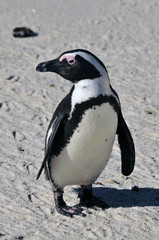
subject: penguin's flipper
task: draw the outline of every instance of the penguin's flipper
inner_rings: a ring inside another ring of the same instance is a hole
[[[130,175],[132,172],[134,168],[135,160],[135,149],[133,140],[130,132],[124,119],[122,115],[121,109],[119,109],[118,118],[118,125],[117,129],[118,141],[120,148],[121,152],[122,170],[122,174],[126,176]]]
[[[52,132],[50,136],[46,152],[45,156],[40,169],[37,176],[37,181],[40,176],[44,167],[45,167],[46,161],[49,159],[53,145],[55,136],[56,136],[57,130],[58,130],[61,123],[65,119],[66,115],[64,113],[62,114],[61,115],[56,117],[53,122],[52,125]]]

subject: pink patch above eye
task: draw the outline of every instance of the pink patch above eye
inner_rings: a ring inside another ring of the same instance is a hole
[[[63,61],[65,58],[69,64],[74,64],[75,62],[75,58],[72,56],[65,55],[61,56],[61,58],[59,60],[59,61]]]

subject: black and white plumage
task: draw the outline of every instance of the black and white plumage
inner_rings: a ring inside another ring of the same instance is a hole
[[[69,93],[60,103],[56,109],[47,131],[45,146],[45,156],[41,167],[38,174],[38,179],[44,167],[47,178],[51,181],[55,201],[55,205],[58,212],[64,215],[70,216],[81,213],[80,209],[76,207],[68,207],[63,199],[63,190],[66,185],[80,185],[82,189],[79,195],[80,199],[80,205],[89,207],[97,205],[103,208],[108,208],[107,204],[101,200],[92,195],[92,185],[98,177],[105,167],[110,157],[116,133],[118,136],[118,141],[121,152],[122,172],[125,176],[129,175],[133,171],[135,160],[135,152],[133,140],[129,130],[122,115],[121,108],[118,96],[111,86],[106,68],[102,62],[94,55],[86,50],[77,49],[62,53],[57,59],[41,63],[37,66],[36,70],[42,72],[54,72],[73,83],[73,86]]]

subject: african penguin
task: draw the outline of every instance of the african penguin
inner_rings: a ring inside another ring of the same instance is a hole
[[[37,179],[39,178],[43,169],[45,169],[45,174],[51,183],[55,201],[56,210],[61,214],[72,217],[73,215],[82,214],[82,210],[79,206],[68,207],[63,199],[63,191],[65,186],[70,185],[81,185],[81,192],[79,195],[80,201],[79,205],[89,207],[98,206],[102,208],[108,208],[107,204],[93,195],[92,190],[92,185],[102,172],[109,160],[116,133],[118,137],[119,146],[121,151],[122,173],[126,176],[131,174],[134,168],[135,160],[135,150],[133,141],[130,132],[122,115],[120,102],[117,94],[111,86],[106,68],[102,62],[95,55],[88,51],[80,49],[64,52],[56,59],[40,63],[35,70],[42,72],[53,72],[72,82],[73,86],[68,94],[59,104],[55,111],[47,131],[45,143],[45,156],[38,174]]]

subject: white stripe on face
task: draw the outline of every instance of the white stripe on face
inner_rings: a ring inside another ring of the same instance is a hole
[[[77,55],[78,55],[82,57],[89,62],[94,66],[95,66],[98,71],[99,71],[102,76],[105,76],[107,74],[105,69],[91,54],[80,51],[79,52],[67,53],[61,56],[59,60],[59,61],[63,61],[61,60],[66,59],[69,64],[71,64],[71,62],[69,62],[74,60],[75,61],[76,54]],[[73,63],[75,63],[74,61]]]
[[[76,61],[74,56],[66,55],[62,55],[64,56],[60,57],[59,61],[61,62],[65,59],[66,59],[68,64],[73,65]]]

